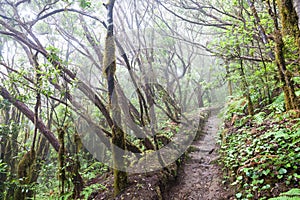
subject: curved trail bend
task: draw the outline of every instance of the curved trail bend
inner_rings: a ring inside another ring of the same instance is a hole
[[[169,188],[169,190],[164,192],[164,199],[169,200],[220,200],[224,199],[229,200],[231,195],[230,192],[226,190],[222,184],[222,172],[220,168],[217,164],[218,155],[216,141],[217,133],[221,120],[217,118],[216,114],[213,113],[208,119],[203,130],[204,134],[199,140],[194,142],[191,148],[193,150],[188,154],[189,158],[185,161],[184,165],[178,175],[177,180],[174,185]]]

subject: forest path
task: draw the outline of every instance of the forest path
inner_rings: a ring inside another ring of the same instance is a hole
[[[222,172],[220,167],[217,163],[218,155],[218,147],[216,143],[218,128],[221,122],[215,113],[212,113],[205,125],[203,132],[204,132],[204,136],[197,141],[195,141],[191,147],[192,151],[188,154],[189,158],[185,161],[184,165],[180,171],[178,175],[177,180],[174,184],[169,190],[164,192],[164,199],[169,200],[220,200],[224,199],[229,200],[231,195],[230,192],[226,190],[222,184]]]

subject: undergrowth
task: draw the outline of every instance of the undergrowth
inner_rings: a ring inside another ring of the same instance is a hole
[[[300,188],[300,118],[292,118],[296,115],[293,111],[289,112],[283,112],[280,108],[273,105],[262,111],[257,111],[254,116],[250,116],[243,114],[243,100],[239,99],[231,103],[226,109],[224,126],[220,133],[220,143],[221,147],[220,151],[221,157],[220,162],[223,167],[225,180],[236,190],[235,199],[260,199],[262,200],[274,197],[273,200],[294,199],[300,199],[297,188]],[[290,193],[284,193],[290,189]],[[275,100],[275,104],[279,103]],[[295,194],[294,196],[288,194]]]

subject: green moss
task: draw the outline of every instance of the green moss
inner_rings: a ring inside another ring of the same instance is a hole
[[[58,138],[60,145],[60,147],[58,152],[59,168],[59,179],[61,183],[61,189],[60,187],[61,194],[64,194],[65,184],[66,180],[67,180],[66,176],[65,165],[65,146],[64,141],[65,131],[66,127],[64,128],[59,128],[58,131]]]
[[[31,172],[32,172],[35,159],[35,152],[36,151],[32,150],[24,154],[24,155],[20,161],[18,165],[18,178],[21,179],[20,183],[25,184],[29,184],[31,179]]]
[[[105,74],[106,78],[109,74],[110,73],[114,75],[116,70],[116,66],[115,61],[116,60],[115,55],[115,46],[114,37],[110,36],[107,36],[105,40],[105,48],[103,62],[103,73]]]
[[[26,195],[26,193],[22,188],[27,186],[27,185],[31,183],[32,175],[32,174],[35,169],[35,160],[36,154],[34,150],[33,150],[26,152],[18,164],[17,173],[18,173],[19,185],[14,194],[14,199],[22,200],[25,199]]]
[[[113,151],[114,174],[114,196],[116,196],[123,190],[124,190],[127,185],[128,181],[128,178],[127,173],[121,170],[119,169],[124,166],[125,161],[123,157],[123,156],[118,154],[116,148],[118,147],[122,149],[125,149],[125,135],[123,131],[118,127],[113,127],[112,147]]]
[[[277,0],[278,7],[279,7],[282,25],[283,34],[286,35],[290,35],[294,37],[295,39],[295,46],[297,46],[299,50],[300,48],[300,31],[298,27],[298,20],[299,20],[296,12],[294,8],[293,9],[293,4],[292,0]]]

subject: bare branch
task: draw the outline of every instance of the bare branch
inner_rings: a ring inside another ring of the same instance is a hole
[[[184,17],[180,15],[179,15],[170,9],[165,6],[165,5],[160,2],[161,1],[156,0],[156,2],[160,4],[163,8],[175,16],[189,23],[198,25],[203,26],[210,26],[217,27],[222,29],[226,29],[226,26],[231,26],[234,24],[228,23],[222,23],[218,24],[210,23],[201,23],[187,19]]]

